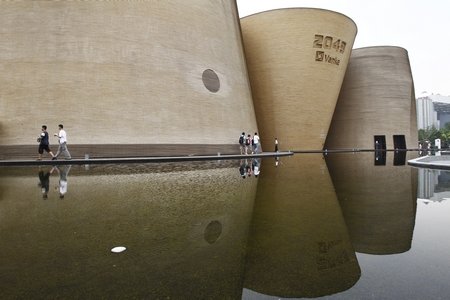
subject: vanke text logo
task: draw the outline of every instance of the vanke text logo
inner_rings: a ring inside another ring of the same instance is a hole
[[[326,53],[323,51],[316,51],[315,60],[316,61],[320,62],[324,62],[332,64],[339,66],[340,62],[340,60],[337,56],[333,57],[328,54],[324,54]]]

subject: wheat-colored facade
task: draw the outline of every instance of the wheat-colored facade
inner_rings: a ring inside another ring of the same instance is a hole
[[[381,149],[412,149],[417,148],[417,124],[414,87],[407,50],[399,47],[383,46],[354,49],[353,50],[337,104],[328,136],[326,145],[327,149],[342,149],[349,148],[372,149],[379,147]]]
[[[297,150],[322,149],[328,130],[357,31],[355,23],[347,17],[338,13],[321,9],[299,8],[268,11],[246,17],[241,20],[242,32],[258,125],[260,130],[263,149],[273,148],[274,138],[278,139],[281,149],[293,149]]]
[[[357,29],[354,22],[342,14],[322,9],[304,8],[279,9],[256,14],[239,20],[235,1],[141,1],[2,1],[0,8],[0,159],[37,156],[36,140],[42,124],[48,125],[50,135],[57,131],[58,124],[63,124],[68,134],[68,144],[73,157],[195,154],[238,153],[237,138],[241,132],[260,134],[263,151],[273,151],[274,138],[278,138],[280,150],[321,150],[328,135],[326,148],[374,148],[374,138],[385,137],[384,148],[411,148],[415,146],[417,128],[412,77],[406,50],[396,47],[375,47],[358,49],[350,56]],[[51,136],[51,149],[56,152],[57,139]],[[333,112],[333,123],[329,132]]]
[[[236,142],[241,131],[256,132],[257,128],[243,51],[239,20],[235,1],[175,0],[171,1],[1,1],[0,7],[0,144],[2,157],[23,152],[30,144],[37,153],[36,139],[43,124],[47,124],[50,133],[57,132],[58,124],[64,124],[68,137],[69,150],[82,154],[86,152],[111,153],[116,150],[115,155],[138,153],[140,145],[164,145],[164,152],[177,152],[177,147],[186,153],[200,153],[207,146],[219,145],[221,150],[238,149]],[[54,146],[58,141],[51,136],[51,142]]]

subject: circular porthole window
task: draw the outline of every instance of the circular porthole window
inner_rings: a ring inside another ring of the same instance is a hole
[[[202,80],[205,86],[209,91],[214,93],[219,91],[220,87],[220,82],[219,78],[216,73],[212,70],[210,69],[208,69],[204,71],[202,75]]]

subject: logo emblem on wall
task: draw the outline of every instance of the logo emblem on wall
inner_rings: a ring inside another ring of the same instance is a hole
[[[324,59],[324,52],[322,51],[316,51],[315,61],[323,61]]]
[[[340,55],[345,52],[346,47],[347,43],[339,38],[334,37],[320,34],[315,34],[313,44],[313,48],[320,48],[326,51],[316,51],[315,57],[315,61],[320,62],[324,62],[335,65],[339,66],[340,62]]]

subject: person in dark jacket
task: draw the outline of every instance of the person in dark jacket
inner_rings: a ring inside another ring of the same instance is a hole
[[[44,150],[52,156],[53,159],[54,155],[50,149],[49,146],[49,136],[47,130],[47,126],[42,124],[41,133],[37,140],[38,140],[39,144],[38,152],[39,154],[38,160],[40,160],[42,159],[42,155],[44,151]]]

